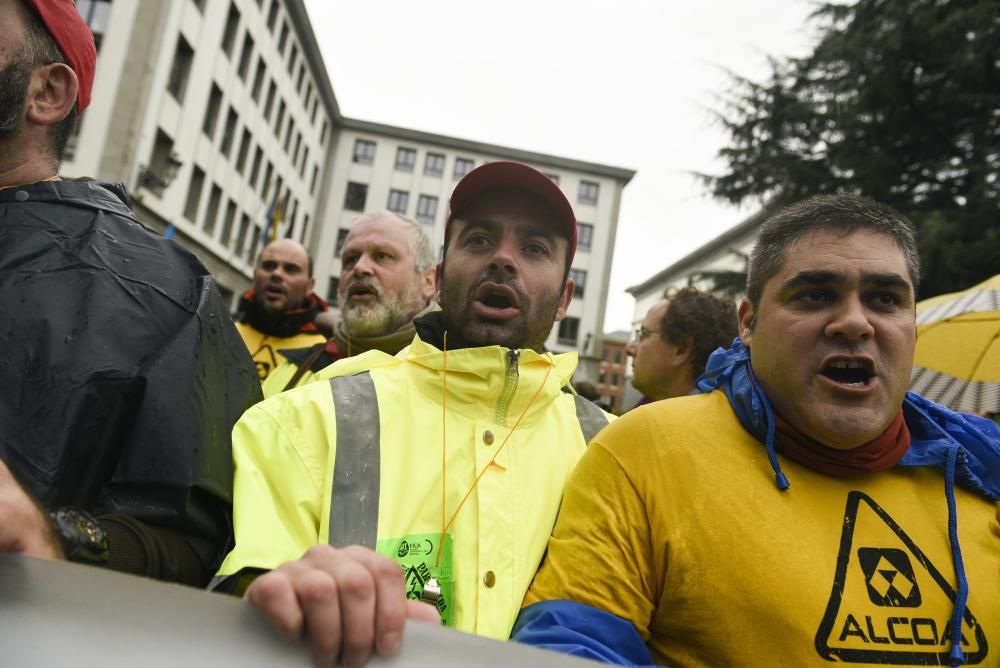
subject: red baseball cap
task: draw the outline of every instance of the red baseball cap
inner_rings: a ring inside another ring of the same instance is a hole
[[[463,210],[484,193],[498,189],[514,189],[527,191],[541,198],[552,210],[556,217],[555,221],[565,233],[569,241],[567,260],[567,267],[571,265],[575,254],[577,243],[577,225],[573,208],[556,183],[543,173],[527,165],[511,161],[495,161],[486,163],[472,170],[457,184],[450,198],[450,213],[446,223],[445,238],[447,239],[450,225],[455,218],[461,215]]]
[[[96,65],[96,48],[92,32],[77,9],[74,0],[27,0],[28,4],[33,8],[57,45],[68,65],[76,74],[78,81],[77,112],[78,115],[87,107],[90,101]]]

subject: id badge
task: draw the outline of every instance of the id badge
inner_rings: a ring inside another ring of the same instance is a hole
[[[441,533],[426,533],[424,534],[410,534],[400,538],[377,540],[376,552],[392,559],[401,565],[404,574],[407,598],[411,600],[424,600],[425,587],[430,595],[426,597],[436,606],[445,626],[453,627],[455,610],[454,598],[453,551],[452,534],[445,534],[444,545],[440,545]]]

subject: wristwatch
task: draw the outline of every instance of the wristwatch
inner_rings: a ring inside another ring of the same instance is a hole
[[[69,506],[60,508],[50,513],[54,529],[61,540],[67,559],[76,562],[94,564],[106,564],[110,558],[109,542],[106,534],[95,518],[80,508]]]

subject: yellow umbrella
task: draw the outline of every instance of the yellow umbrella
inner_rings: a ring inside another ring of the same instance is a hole
[[[1000,274],[964,291],[942,295],[922,301],[917,306],[917,342],[910,390],[953,409],[981,414],[1000,412]]]

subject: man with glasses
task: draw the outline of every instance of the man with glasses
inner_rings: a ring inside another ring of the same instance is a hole
[[[652,305],[625,352],[633,358],[633,386],[652,401],[687,395],[694,389],[696,379],[704,370],[709,354],[719,347],[726,347],[737,335],[737,322],[735,304],[724,299],[689,286]]]

